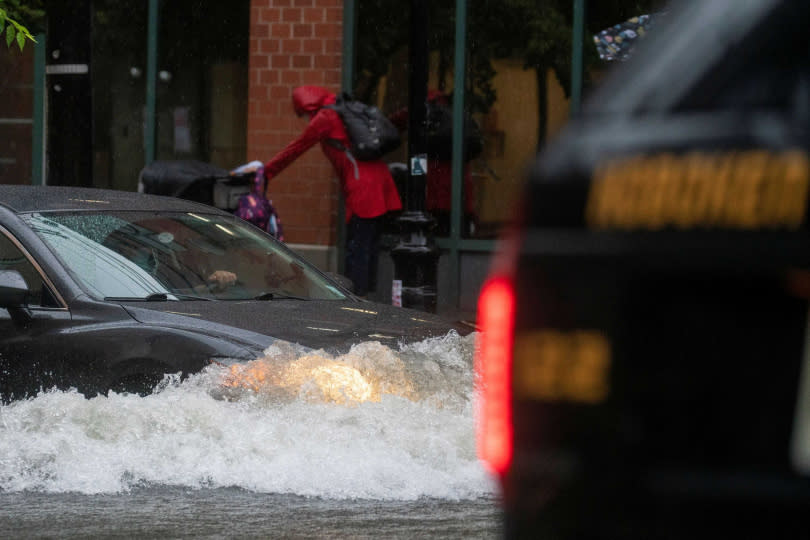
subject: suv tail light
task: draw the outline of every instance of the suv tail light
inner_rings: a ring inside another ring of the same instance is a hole
[[[506,277],[495,275],[487,280],[482,287],[478,304],[479,337],[475,366],[478,387],[477,424],[477,443],[478,455],[493,471],[502,476],[506,473],[511,463],[513,454],[511,377],[512,373],[513,336],[515,309],[515,292],[512,280]]]

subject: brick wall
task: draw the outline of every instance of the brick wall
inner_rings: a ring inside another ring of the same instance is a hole
[[[342,26],[343,0],[251,0],[247,159],[268,160],[304,129],[307,121],[294,115],[291,97],[293,88],[300,85],[321,85],[335,92],[339,91],[341,79]],[[330,163],[317,144],[273,180],[269,186],[271,197],[282,219],[287,243],[331,245],[336,244],[336,226],[339,185]]]

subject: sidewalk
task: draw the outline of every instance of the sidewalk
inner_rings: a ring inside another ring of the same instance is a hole
[[[437,309],[437,315],[452,321],[460,322],[471,329],[475,329],[476,317],[476,313],[473,311],[459,309],[451,306],[444,306],[440,305]],[[390,289],[386,289],[383,292],[379,290],[368,295],[368,299],[373,301],[387,304],[391,304]]]
[[[455,321],[460,322],[466,326],[474,330],[476,329],[476,312],[468,311],[450,307],[440,307],[437,311],[437,315]]]

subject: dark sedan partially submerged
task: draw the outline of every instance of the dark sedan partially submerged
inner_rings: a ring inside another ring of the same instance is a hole
[[[258,228],[216,208],[175,198],[114,191],[64,187],[0,186],[0,396],[6,401],[31,396],[46,388],[75,389],[88,396],[112,390],[146,393],[168,373],[185,375],[200,371],[213,362],[227,363],[252,361],[277,340],[334,353],[346,352],[352,344],[373,340],[395,347],[398,343],[447,334],[453,330],[463,334],[470,330],[426,313],[363,301]]]

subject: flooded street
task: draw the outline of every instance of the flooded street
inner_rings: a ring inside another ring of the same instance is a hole
[[[400,348],[365,342],[340,358],[280,343],[250,365],[216,366],[183,382],[169,377],[151,396],[115,395],[87,399],[74,392],[43,391],[37,398],[0,406],[0,537],[160,536],[165,537],[393,537],[498,538],[499,522],[495,484],[476,458],[474,441],[472,356],[475,338],[451,335]]]
[[[496,503],[489,498],[455,501],[440,499],[424,499],[413,501],[341,500],[265,494],[234,488],[189,490],[180,488],[148,488],[122,494],[94,495],[26,493],[0,495],[0,536],[7,538],[131,538],[135,537],[166,538],[399,538],[403,539],[422,538],[493,539],[500,537]]]

